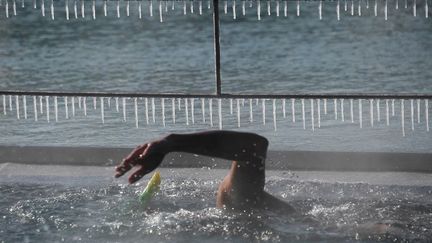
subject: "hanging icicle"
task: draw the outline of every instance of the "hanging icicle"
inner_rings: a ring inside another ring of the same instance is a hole
[[[274,131],[277,131],[277,127],[276,112],[276,101],[274,98],[272,103],[273,113],[272,111],[273,115],[273,119]]]
[[[136,128],[139,128],[139,124],[138,111],[138,102],[136,96],[134,99],[134,108],[135,120],[135,124]]]
[[[358,100],[359,110],[359,125],[361,129],[363,127],[362,122],[362,117],[363,113],[362,108],[362,99],[360,99]]]
[[[218,112],[219,124],[219,128],[221,131],[223,127],[222,118],[222,100],[220,99],[218,99]]]
[[[310,99],[311,116],[311,118],[312,131],[315,131],[315,126],[314,111],[314,100],[312,99]]]
[[[148,126],[149,122],[149,112],[148,103],[148,99],[146,96],[145,101],[145,111],[146,123]]]
[[[213,127],[213,107],[212,102],[213,104],[213,99],[209,99],[209,114],[210,122],[210,126]]]
[[[69,119],[68,104],[68,98],[66,95],[64,98],[65,113],[65,118],[68,119]]]
[[[401,120],[402,134],[404,138],[405,136],[405,114],[404,101],[402,98],[401,102],[401,106],[400,104],[401,110]]]
[[[152,97],[151,100],[152,116],[152,119],[153,123],[156,123],[156,120],[155,109],[156,111],[155,106],[155,98]],[[185,99],[186,105],[187,103],[187,99]]]
[[[123,121],[125,122],[127,121],[126,110],[126,99],[124,96],[122,99],[122,105],[123,117]]]
[[[264,126],[266,122],[266,110],[265,99],[262,99],[262,120]]]
[[[38,117],[37,106],[37,101],[36,96],[33,96],[33,103],[34,113],[34,117],[35,121],[38,121]]]
[[[353,99],[350,99],[350,111],[351,123],[354,123],[354,114],[353,103]]]
[[[175,102],[175,98],[172,98],[171,101],[172,117],[173,124],[177,123],[176,122],[176,113]]]
[[[317,107],[318,123],[318,128],[322,127],[321,126],[321,100],[319,99],[317,99]]]
[[[195,101],[194,103],[194,98],[191,98],[190,102],[191,108],[191,118],[192,124],[195,124],[195,116],[194,112],[195,113],[194,105]]]
[[[23,100],[24,112],[24,119],[27,119],[28,118],[27,113],[27,105],[26,96],[23,96]]]
[[[257,14],[258,20],[261,20],[261,9],[260,0],[257,0]]]
[[[303,129],[306,129],[306,125],[305,114],[305,106],[304,99],[301,99],[302,115]]]
[[[249,99],[249,119],[251,124],[253,121],[253,108],[252,99]]]
[[[390,100],[386,99],[386,125],[389,126],[389,101]]]
[[[100,97],[100,102],[101,116],[102,124],[106,123],[105,122],[104,106],[104,98],[102,97]],[[124,108],[124,113],[125,111],[125,106]]]
[[[241,125],[240,116],[240,103],[239,99],[236,99],[237,113],[237,119],[238,127],[242,126]]]
[[[185,111],[186,121],[186,125],[189,125],[189,113],[188,100],[186,97],[184,100]]]
[[[374,125],[374,101],[373,99],[370,99],[370,122],[372,128]]]
[[[292,97],[291,102],[292,117],[292,121],[294,124],[296,120],[295,117],[295,99],[293,98]]]
[[[206,121],[205,116],[205,99],[203,98],[201,98],[201,104],[202,120],[202,121],[204,125]]]

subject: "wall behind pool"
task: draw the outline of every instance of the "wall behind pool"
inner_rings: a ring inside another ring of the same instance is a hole
[[[343,17],[339,22],[332,14],[336,3],[324,4],[324,20],[318,21],[315,3],[304,3],[301,17],[277,18],[273,15],[257,21],[255,15],[239,16],[235,22],[227,15],[221,15],[222,74],[224,93],[276,93],[299,92],[328,93],[335,92],[432,93],[432,63],[428,60],[432,53],[429,43],[431,34],[430,19],[414,18],[406,11],[390,12],[388,21],[370,16],[365,12],[363,17]],[[67,21],[61,18],[52,21],[31,12],[24,12],[19,17],[0,22],[0,89],[91,91],[122,91],[207,93],[213,90],[213,56],[211,17],[206,11],[203,16],[184,16],[180,13],[168,16],[164,23],[149,19],[139,21],[134,18],[98,18],[94,21]],[[334,120],[331,114],[323,118],[322,127],[313,131],[308,117],[306,129],[302,127],[300,109],[297,103],[297,122],[293,124],[289,117],[283,118],[279,107],[277,131],[273,129],[271,107],[267,107],[267,123],[262,125],[260,107],[256,108],[254,123],[249,124],[246,107],[241,107],[243,113],[241,128],[237,127],[236,115],[224,110],[224,128],[256,132],[267,137],[273,150],[306,151],[406,152],[425,153],[432,151],[432,134],[426,131],[423,114],[422,121],[411,130],[408,103],[406,101],[406,136],[402,137],[400,113],[393,117],[389,125],[376,121],[373,128],[369,124],[365,106],[364,127],[360,130],[357,116],[353,124],[348,121]],[[177,124],[167,123],[167,127],[161,126],[160,115],[155,124],[145,124],[142,108],[140,112],[140,127],[136,128],[133,119],[133,107],[128,103],[128,120],[123,122],[120,114],[107,112],[106,123],[102,124],[99,110],[92,111],[89,117],[84,117],[81,109],[74,118],[65,119],[64,110],[60,110],[60,121],[47,123],[43,118],[36,122],[31,118],[17,120],[13,112],[8,111],[7,116],[0,112],[0,145],[89,146],[121,147],[139,144],[171,132],[189,132],[212,129],[208,124],[185,125],[184,114],[179,113]]]

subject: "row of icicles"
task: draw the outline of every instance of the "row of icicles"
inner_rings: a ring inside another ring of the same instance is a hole
[[[144,14],[148,14],[152,18],[156,7],[158,13],[160,22],[164,22],[164,14],[170,10],[181,9],[184,15],[197,13],[202,16],[204,9],[212,9],[212,1],[190,0],[176,1],[148,0],[150,1],[132,0],[116,0],[112,1],[102,0],[103,16],[108,16],[108,4],[114,4],[116,7],[116,17],[120,18],[124,13],[127,17],[131,15],[131,1],[135,6],[138,18],[141,19]],[[301,0],[293,0],[296,8],[288,6],[291,1],[281,0],[236,0],[222,2],[224,14],[232,13],[233,19],[237,19],[238,14],[245,16],[248,11],[255,12],[259,21],[265,15],[271,16],[272,15],[287,17],[292,8],[296,16],[301,16]],[[341,17],[341,11],[350,12],[351,16],[357,15],[362,16],[363,8],[368,10],[373,8],[374,16],[378,16],[379,9],[383,9],[384,20],[388,20],[389,0],[350,0],[336,0],[335,14],[339,21]],[[91,8],[91,18],[96,19],[97,8],[96,0],[64,0],[64,15],[67,20],[74,18],[86,18],[86,5]],[[53,20],[55,19],[55,9],[54,0],[37,0],[33,0],[32,5],[34,9],[38,9],[38,1],[40,11],[42,16],[50,15]],[[5,15],[7,19],[12,15],[17,16],[17,2],[20,1],[21,7],[25,7],[25,0],[0,0],[0,5],[5,4]],[[403,8],[407,9],[409,5],[407,0],[394,0],[391,5],[397,10],[401,8],[398,1],[403,1]],[[318,4],[318,15],[320,20],[323,19],[323,0],[317,0]],[[417,16],[417,8],[420,7],[416,0],[410,0],[411,2],[413,17]],[[424,0],[424,15],[427,19],[429,14],[428,0]],[[255,7],[254,11],[246,9]],[[46,1],[49,7],[44,6]]]
[[[59,107],[64,109],[64,120],[75,116],[78,110],[86,117],[90,110],[99,110],[101,121],[105,124],[105,112],[114,107],[116,112],[123,115],[123,121],[127,121],[128,107],[133,104],[135,125],[138,129],[142,116],[147,124],[162,120],[162,126],[166,126],[167,122],[174,124],[179,120],[179,112],[182,111],[182,117],[187,125],[194,124],[199,122],[223,129],[223,109],[229,109],[229,115],[236,115],[238,128],[244,122],[252,123],[256,121],[261,122],[265,125],[267,121],[266,109],[269,104],[272,108],[272,120],[274,130],[277,130],[277,121],[282,118],[291,119],[293,123],[300,120],[303,124],[303,130],[310,126],[313,131],[321,126],[321,122],[325,115],[330,115],[332,119],[344,122],[358,123],[359,128],[363,128],[363,123],[368,122],[372,128],[376,122],[384,122],[388,127],[392,117],[399,114],[403,137],[405,134],[405,119],[409,116],[412,131],[415,129],[415,123],[419,124],[424,120],[426,127],[426,131],[429,131],[429,101],[425,99],[342,99],[276,99],[238,98],[234,99],[206,98],[153,98],[103,97],[75,97],[2,95],[2,113],[5,117],[8,113],[16,114],[17,119],[31,119],[30,115],[36,121],[43,119],[48,122],[52,120],[59,121]],[[241,114],[248,111],[248,121],[241,121]],[[254,116],[254,107],[260,107],[261,113],[258,117]],[[217,120],[212,111],[215,105],[217,110]],[[363,118],[364,111],[369,113],[368,117]],[[296,115],[299,105],[301,116]],[[140,109],[144,109],[144,115],[140,114]],[[406,115],[405,105],[410,114]],[[335,116],[328,114],[332,111]],[[156,113],[161,114],[158,118]]]

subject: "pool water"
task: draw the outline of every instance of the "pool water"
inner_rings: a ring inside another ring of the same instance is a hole
[[[282,242],[295,241],[303,242],[332,241],[414,241],[427,242],[432,236],[432,185],[419,183],[403,183],[404,178],[395,173],[386,176],[403,182],[396,185],[389,183],[372,183],[321,179],[309,180],[305,176],[316,176],[308,172],[268,171],[265,189],[272,194],[282,198],[296,208],[297,214],[284,214],[269,210],[257,212],[230,212],[215,208],[215,196],[218,185],[226,170],[204,169],[161,169],[162,179],[161,190],[149,204],[147,208],[143,208],[137,198],[149,178],[144,178],[140,184],[129,186],[124,178],[117,180],[105,175],[79,176],[73,173],[69,176],[60,175],[42,176],[12,174],[0,177],[0,233],[2,242],[53,242],[57,241],[110,242],[201,242],[205,240],[211,242],[233,241],[238,242],[263,241],[278,241]],[[335,178],[345,173],[326,172],[329,177]],[[421,178],[415,174],[411,177]]]

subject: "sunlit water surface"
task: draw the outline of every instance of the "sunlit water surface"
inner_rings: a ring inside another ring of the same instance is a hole
[[[215,208],[215,195],[220,178],[202,176],[190,177],[176,175],[163,179],[161,189],[145,209],[140,203],[137,198],[144,185],[129,186],[112,182],[108,183],[85,177],[72,179],[53,177],[45,182],[37,183],[35,179],[20,183],[4,180],[0,186],[1,195],[0,202],[0,231],[3,242],[45,242],[49,241],[122,242],[158,242],[162,241],[191,242],[220,242],[228,240],[237,242],[264,241],[297,241],[301,242],[334,241],[412,241],[427,242],[432,236],[432,186],[412,186],[372,185],[364,183],[328,183],[316,181],[298,181],[295,174],[281,172],[267,178],[266,190],[272,194],[278,196],[296,208],[297,214],[286,214],[270,210],[255,212],[231,212]],[[385,231],[376,229],[377,224],[388,227]]]

